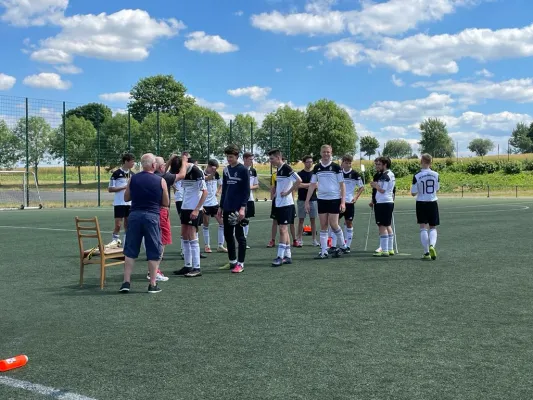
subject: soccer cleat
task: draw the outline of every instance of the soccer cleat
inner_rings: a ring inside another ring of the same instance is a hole
[[[220,253],[227,253],[228,251],[223,245],[219,245],[217,249],[217,252]]]
[[[130,282],[124,282],[121,286],[119,290],[119,292],[124,293],[129,293],[130,289]]]
[[[283,259],[280,257],[278,257],[272,261],[272,266],[274,267],[278,267],[282,265],[283,263]]]
[[[431,254],[428,253],[424,254],[422,258],[421,259],[421,260],[426,261],[430,260],[428,261],[431,261],[432,260],[430,255]]]
[[[116,249],[121,247],[122,243],[120,239],[113,239],[112,241],[104,246],[105,249]]]
[[[394,250],[389,250],[388,253],[390,256],[394,256],[396,254]]]
[[[303,241],[301,240],[296,240],[298,241],[294,241],[293,247],[300,248],[304,247],[303,246]]]
[[[313,258],[315,259],[328,259],[329,257],[328,253],[320,253],[315,257]]]
[[[293,242],[292,246],[295,247],[301,247],[299,244],[298,240],[293,240]]]
[[[381,253],[382,252],[382,248],[381,247],[377,248],[374,252],[375,253]]]
[[[328,251],[328,254],[332,254],[335,253],[335,252],[337,248],[335,247],[329,247],[327,251]]]
[[[242,264],[241,263],[237,263],[233,269],[231,269],[231,272],[234,273],[239,273],[243,272],[244,268]]]
[[[246,245],[246,249],[250,249],[252,248],[248,245]]]
[[[352,252],[351,251],[350,247],[346,246],[346,247],[341,249],[344,254],[348,254]]]
[[[275,240],[270,240],[268,244],[267,243],[267,248],[273,248],[275,245]]]
[[[191,271],[186,274],[185,273],[185,277],[198,277],[202,275],[201,272],[200,268],[193,268]]]
[[[212,253],[212,251],[209,245],[206,245],[204,248],[204,252],[207,253]]]
[[[207,258],[207,256],[202,253],[200,253],[200,258],[203,259]]]
[[[430,246],[429,249],[429,253],[432,260],[436,260],[437,256],[437,253],[434,247],[435,246]]]
[[[320,245],[320,243],[316,240],[314,240],[312,245],[315,247],[319,247]]]
[[[156,282],[165,282],[169,280],[169,278],[164,275],[159,269],[157,272],[156,278]],[[147,280],[150,280],[150,275],[148,272],[147,276]]]
[[[223,266],[218,268],[220,270],[230,270],[234,268],[237,264],[238,263],[228,263],[224,265]]]
[[[379,251],[381,252],[376,252],[372,255],[375,257],[390,257],[390,255],[388,251],[384,252],[385,251]]]
[[[285,264],[292,264],[292,258],[286,257],[284,257],[282,261],[284,265]]]
[[[149,283],[148,289],[148,293],[150,293],[152,294],[161,292],[161,290],[157,285],[153,286],[150,284]]]
[[[192,270],[192,267],[190,266],[185,266],[179,270],[173,272],[174,275],[184,275],[188,273]]]
[[[336,248],[333,254],[333,257],[336,258],[340,258],[343,253],[343,250],[340,248]]]

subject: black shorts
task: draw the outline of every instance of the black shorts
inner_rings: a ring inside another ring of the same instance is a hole
[[[440,223],[438,204],[437,201],[430,202],[426,202],[416,201],[416,212],[417,220],[418,224],[428,224],[431,226],[438,226]]]
[[[275,196],[272,200],[271,209],[270,219],[276,220],[276,214],[275,210],[276,208],[275,203],[276,201]]]
[[[340,214],[340,211],[341,199],[327,200],[318,199],[317,201],[318,209],[318,214]]]
[[[178,214],[179,215],[181,214],[182,204],[184,202],[180,201],[176,201],[176,203],[175,201],[176,207]]]
[[[204,215],[206,215],[210,217],[214,217],[217,215],[219,208],[219,206],[217,205],[215,206],[204,206]]]
[[[374,205],[374,209],[376,224],[382,226],[392,226],[392,217],[394,209],[394,203],[390,202],[391,203],[377,203]]]
[[[355,204],[350,202],[351,203],[346,203],[346,208],[344,213],[340,213],[339,218],[340,219],[344,217],[345,219],[345,221],[353,221],[355,214]]]
[[[130,211],[131,206],[129,205],[116,205],[118,206],[114,206],[114,218],[120,218],[120,219],[124,218],[128,218]]]
[[[253,201],[248,201],[246,209],[246,212],[245,217],[247,218],[251,218],[255,217],[255,202]]]
[[[182,209],[181,212],[180,216],[181,222],[183,225],[187,225],[196,227],[200,226],[203,222],[203,213],[204,212],[200,211],[198,216],[195,220],[191,220],[190,216],[193,210],[186,210]]]
[[[278,225],[289,225],[294,224],[294,221],[296,214],[294,205],[288,205],[290,206],[276,207],[275,210],[275,220],[277,221]]]

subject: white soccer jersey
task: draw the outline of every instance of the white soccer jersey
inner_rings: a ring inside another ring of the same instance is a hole
[[[376,203],[390,203],[394,202],[395,177],[394,173],[390,169],[380,174],[377,183],[381,189],[385,190],[385,193],[376,192]]]
[[[133,172],[129,170],[124,170],[120,168],[114,171],[110,179],[109,186],[110,187],[118,188],[122,187],[126,187],[128,183],[128,179],[133,175]],[[124,196],[125,190],[114,193],[114,199],[113,204],[114,206],[131,205],[131,201],[127,202],[124,200]]]
[[[257,175],[257,171],[252,167],[251,167],[247,170],[249,170],[250,182],[250,187],[255,186],[259,184],[258,176]],[[254,190],[250,190],[250,196],[249,201],[255,201],[254,194]]]
[[[286,164],[282,164],[278,169],[276,175],[276,207],[283,207],[293,205],[294,201],[292,193],[287,196],[281,196],[281,193],[288,191],[298,179],[297,175],[290,166]]]
[[[440,188],[439,178],[439,174],[429,168],[425,169],[421,169],[413,178],[412,186],[411,191],[413,194],[417,194],[416,201],[427,202],[433,202],[438,200],[437,193]]]
[[[194,210],[197,206],[199,202],[202,195],[202,191],[207,189],[205,181],[203,172],[195,165],[191,165],[188,169],[184,179],[182,180],[183,192],[183,197],[182,210]]]
[[[205,207],[209,207],[218,206],[219,204],[217,196],[218,187],[222,186],[222,179],[217,171],[215,173],[213,179],[205,181],[206,183],[208,194],[204,204]]]
[[[311,179],[311,183],[318,183],[317,196],[319,200],[332,200],[341,199],[340,183],[344,182],[344,178],[341,167],[338,164],[331,162],[324,166],[321,161],[316,164],[313,170],[313,174]]]
[[[175,182],[174,186],[176,190],[175,193],[175,202],[183,201],[183,187],[181,179],[180,181]]]
[[[345,202],[349,203],[353,201],[354,197],[354,192],[360,187],[364,186],[361,176],[356,172],[351,169],[347,172],[343,170],[343,175],[346,188],[345,198]]]

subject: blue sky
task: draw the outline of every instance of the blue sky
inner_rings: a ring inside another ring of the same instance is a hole
[[[266,114],[285,104],[301,108],[321,98],[331,99],[342,105],[354,119],[359,135],[375,135],[383,145],[387,139],[402,138],[410,141],[417,152],[418,124],[426,117],[444,118],[454,140],[459,142],[460,154],[468,155],[467,143],[475,137],[489,137],[506,152],[508,138],[516,123],[533,121],[531,106],[533,99],[533,17],[533,2],[522,0],[410,0],[367,1],[347,0],[256,0],[134,1],[28,0],[0,0],[0,34],[3,39],[0,52],[0,94],[81,103],[102,101],[118,112],[126,108],[127,93],[139,78],[155,74],[171,74],[184,83],[199,104],[214,108],[227,120],[239,113],[249,113],[261,121]]]

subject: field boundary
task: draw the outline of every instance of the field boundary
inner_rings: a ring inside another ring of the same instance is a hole
[[[20,380],[4,376],[0,376],[0,385],[8,386],[8,387],[20,389],[32,392],[38,394],[51,397],[55,399],[62,400],[97,400],[97,399],[89,397],[76,393],[68,392],[64,390],[46,386],[39,384],[35,384],[28,381]]]

